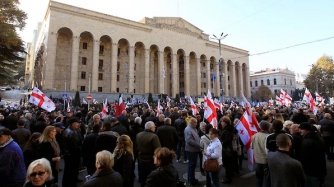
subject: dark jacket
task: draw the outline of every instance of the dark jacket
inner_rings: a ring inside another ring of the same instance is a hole
[[[169,165],[164,167],[159,167],[150,173],[146,181],[145,187],[176,187],[176,183],[178,178],[178,174],[173,165]]]
[[[26,174],[26,169],[24,161],[23,154],[21,149],[17,143],[12,139],[6,143],[2,146],[0,146],[0,185],[5,187],[10,186],[15,186],[20,184],[23,185],[25,180]]]
[[[124,116],[126,115],[121,114],[121,115],[117,117],[118,121],[125,127],[126,127],[127,131],[131,130],[129,128],[129,122],[128,117]]]
[[[98,136],[98,133],[89,133],[85,138],[83,142],[82,148],[83,158],[83,165],[86,166],[87,166],[87,171],[89,175],[93,175],[93,174],[95,171],[95,159],[96,153],[95,155],[94,149],[95,143]]]
[[[8,115],[10,116],[6,116],[4,119],[3,124],[2,122],[3,126],[4,126],[9,129],[12,130],[16,129],[17,127],[18,117],[13,115]]]
[[[48,160],[50,162],[52,171],[54,175],[58,175],[56,174],[58,173],[56,169],[56,163],[58,162],[54,162],[53,163],[52,158],[56,157],[55,152],[50,142],[43,142],[39,144],[38,149],[38,158],[44,158]]]
[[[100,151],[105,150],[109,151],[109,152],[113,153],[116,146],[117,139],[119,135],[116,132],[112,131],[102,131],[104,132],[99,132],[99,133],[96,140],[94,148],[94,154],[95,154]]]
[[[57,183],[55,183],[52,181],[48,181],[46,182],[41,186],[46,187],[58,187]],[[29,182],[25,184],[24,187],[36,187],[30,182]]]
[[[42,134],[44,130],[47,126],[47,124],[44,118],[39,118],[35,124],[34,123],[34,127],[33,125],[30,130],[31,132],[32,135],[34,132],[38,132]]]
[[[116,123],[115,125],[111,127],[111,131],[117,132],[120,136],[123,135],[128,135],[128,131],[126,127],[119,123]]]
[[[65,151],[64,155],[67,155],[75,157],[80,157],[81,155],[81,141],[80,136],[77,131],[74,130],[70,127],[69,127],[65,129],[63,133],[64,139],[64,151]]]
[[[158,121],[157,117],[151,116],[150,116],[146,118],[144,122],[147,123],[145,122],[152,121],[154,123],[156,123],[157,119]]]
[[[290,157],[288,152],[287,152],[279,150],[275,152],[270,152],[268,155],[268,165],[271,177],[271,187],[304,187],[305,181],[305,176],[303,172],[303,169],[299,161],[296,160]]]
[[[137,150],[136,138],[137,134],[138,134],[143,131],[145,130],[138,124],[134,124],[131,128],[130,133],[129,131],[129,135],[133,143],[133,146],[134,154],[136,154]]]
[[[175,126],[174,122],[176,122],[174,121],[181,117],[181,116],[178,112],[174,112],[170,115],[171,121],[172,126]]]
[[[268,135],[266,141],[266,148],[268,151],[275,152],[278,148],[276,142],[276,138],[278,134],[285,133],[291,140],[292,144],[294,144],[293,141],[293,139],[291,135],[287,133],[286,133],[283,131],[277,131],[279,132],[275,132]]]
[[[36,161],[34,160],[38,159],[38,142],[36,142],[31,145],[32,146],[27,147],[27,146],[25,147],[23,152],[24,158],[24,160],[26,168],[27,169],[31,162]]]
[[[132,166],[133,158],[131,154],[125,151],[122,156],[118,158],[116,155],[115,159],[113,169],[121,174],[123,181],[123,187],[133,187],[134,185],[134,175]]]
[[[22,150],[24,149],[24,147],[28,141],[30,137],[30,131],[26,129],[23,127],[19,127],[13,131],[12,132],[12,137],[15,141],[16,142],[17,142]]]
[[[153,157],[155,149],[161,147],[159,139],[157,135],[153,132],[147,129],[146,128],[143,132],[139,133],[136,137],[137,146],[138,154],[138,158],[141,162],[148,163],[152,163],[153,165]]]
[[[184,118],[180,117],[181,118],[176,119],[174,123],[175,126],[178,134],[179,140],[184,141],[184,131],[186,127],[187,127],[186,122]]]
[[[103,169],[98,172],[94,173],[92,177],[91,175],[91,179],[84,183],[84,187],[123,187],[122,180],[122,176],[117,172],[116,172],[112,169]]]
[[[296,113],[298,114],[293,115],[291,121],[292,121],[296,124],[299,124],[303,122],[307,122],[308,121],[308,117],[305,115],[301,113]]]
[[[330,137],[334,138],[334,121],[330,119],[325,118],[321,120],[317,123],[320,125],[321,125],[321,130],[320,128],[321,133],[323,136],[324,137]]]
[[[292,136],[293,138],[292,153],[291,157],[299,161],[300,161],[302,156],[301,153],[301,149],[303,138],[300,134],[300,133],[296,134],[293,134]]]
[[[303,167],[305,174],[308,175],[315,177],[323,177],[327,175],[325,151],[325,147],[323,142],[319,139],[319,137],[316,133],[312,132],[310,132],[304,136],[304,140],[302,141],[301,154],[302,155],[301,159],[301,163]]]
[[[178,142],[178,135],[176,129],[170,125],[164,125],[158,128],[156,133],[159,139],[162,148],[163,147],[167,147],[168,149],[176,151],[176,146]]]

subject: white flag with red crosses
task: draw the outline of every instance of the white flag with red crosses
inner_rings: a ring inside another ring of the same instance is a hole
[[[56,107],[54,103],[42,92],[37,88],[35,86],[32,92],[30,97],[29,102],[43,109],[44,109],[49,112],[54,111]]]

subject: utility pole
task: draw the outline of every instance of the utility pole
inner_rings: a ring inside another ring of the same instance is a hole
[[[222,57],[221,46],[221,40],[225,39],[228,35],[229,34],[227,34],[223,36],[224,33],[222,32],[219,38],[214,35],[213,34],[213,38],[212,36],[211,39],[218,40],[219,44],[219,56],[220,54],[219,63],[216,65],[219,65],[219,77],[220,83],[221,97],[225,98],[224,97],[224,91],[225,91],[223,87],[224,86],[223,81],[223,65],[224,61]],[[218,91],[218,88],[217,89]]]

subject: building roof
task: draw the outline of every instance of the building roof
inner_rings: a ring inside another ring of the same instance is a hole
[[[251,72],[250,76],[268,75],[269,74],[279,74],[277,73],[284,74],[289,74],[294,76],[295,74],[295,73],[287,68],[282,69],[280,68],[276,68],[272,69],[268,68],[267,69],[255,72]]]

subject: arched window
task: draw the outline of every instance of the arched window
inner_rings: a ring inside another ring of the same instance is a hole
[[[271,80],[267,79],[267,85],[270,85],[270,81]]]
[[[274,85],[277,85],[276,79],[274,79]]]
[[[258,82],[256,80],[255,82],[255,87],[259,86],[258,85]]]
[[[285,84],[286,86],[286,79],[284,79]]]
[[[252,87],[252,81],[250,81],[250,87]]]
[[[264,81],[262,79],[261,82],[261,86],[264,85]]]

